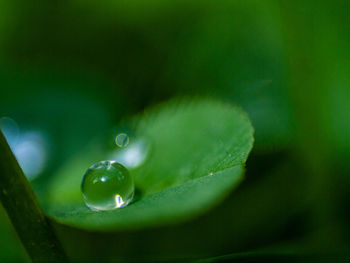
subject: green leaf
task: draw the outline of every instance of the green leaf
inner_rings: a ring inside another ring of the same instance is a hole
[[[83,203],[80,191],[80,184],[83,173],[93,163],[101,160],[97,158],[100,147],[95,146],[91,147],[59,173],[51,184],[50,195],[46,205],[48,214],[61,223],[71,225],[76,227],[103,231],[121,229],[133,229],[179,222],[190,219],[205,212],[221,201],[242,180],[244,165],[253,144],[253,129],[247,116],[240,110],[228,104],[209,100],[198,100],[194,101],[182,100],[166,104],[146,112],[140,117],[133,120],[136,138],[143,138],[150,143],[150,151],[147,160],[141,167],[131,171],[135,178],[136,186],[141,192],[140,198],[126,208],[103,212],[95,212],[88,209]],[[75,161],[79,168],[74,169]]]

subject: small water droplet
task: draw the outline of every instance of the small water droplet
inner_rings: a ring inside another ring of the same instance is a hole
[[[213,176],[213,172],[211,172],[210,171],[209,176]]]
[[[128,135],[124,133],[121,133],[117,135],[115,141],[117,146],[121,148],[122,148],[126,147],[129,143],[129,137]]]
[[[90,166],[84,175],[81,186],[82,195],[87,206],[94,210],[110,210],[124,207],[128,205],[132,199],[134,194],[134,181],[128,170],[120,164],[114,161],[102,161]]]

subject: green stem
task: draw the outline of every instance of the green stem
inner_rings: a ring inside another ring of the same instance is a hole
[[[18,163],[1,131],[0,132],[0,199],[19,237],[33,262],[68,262],[65,254],[49,222],[45,216],[38,202],[30,185]]]
[[[323,45],[322,38],[318,35],[319,29],[322,25],[319,20],[324,18],[321,2],[313,1],[307,1],[297,0],[293,1],[283,0],[279,0],[282,20],[284,26],[283,30],[289,61],[290,83],[290,91],[295,107],[294,111],[298,120],[298,137],[299,141],[298,156],[305,166],[305,179],[308,185],[307,190],[309,201],[313,211],[313,218],[315,231],[328,231],[329,226],[332,225],[333,235],[331,239],[330,233],[324,234],[329,238],[322,240],[316,235],[319,243],[324,242],[325,246],[330,247],[329,240],[335,245],[338,232],[335,215],[334,197],[332,193],[334,177],[331,171],[331,162],[332,148],[327,134],[325,130],[325,125],[323,116],[325,96],[327,89],[327,73],[326,61],[322,61],[322,53],[327,51],[320,48]]]

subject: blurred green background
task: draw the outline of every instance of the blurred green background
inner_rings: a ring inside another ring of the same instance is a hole
[[[349,244],[350,164],[350,28],[349,3],[345,1],[258,0],[210,1],[159,0],[43,1],[30,2],[15,0],[1,0],[0,6],[0,115],[2,128],[15,135],[16,145],[27,145],[14,151],[27,174],[49,182],[60,167],[83,150],[87,144],[96,138],[106,137],[115,125],[146,108],[174,97],[199,96],[216,98],[239,106],[247,112],[255,128],[255,145],[247,164],[245,180],[229,198],[213,211],[199,219],[203,227],[219,223],[212,231],[219,245],[211,250],[201,251],[206,247],[200,245],[194,250],[167,247],[159,248],[169,259],[187,257],[198,258],[264,249],[294,253],[313,253],[326,252],[346,255]],[[0,214],[0,261],[28,260],[2,208]],[[155,249],[147,254],[141,246],[143,236],[154,235],[154,239],[165,238],[181,229],[190,235],[198,222],[194,221],[182,226],[120,234],[120,238],[136,246],[141,255],[159,254]],[[82,260],[90,242],[82,240],[80,248],[72,247],[68,254]],[[79,243],[87,234],[72,231],[71,235],[61,234],[60,239]],[[126,258],[133,253],[130,248],[125,248],[120,256]],[[111,235],[96,237],[105,240],[113,239]],[[46,191],[37,186],[36,191]],[[196,237],[189,238],[196,243]]]

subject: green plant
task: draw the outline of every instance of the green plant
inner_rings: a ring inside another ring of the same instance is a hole
[[[125,208],[112,211],[98,212],[89,210],[83,202],[80,190],[80,184],[84,170],[93,162],[105,157],[106,153],[101,149],[101,145],[95,143],[90,149],[79,154],[73,165],[77,169],[70,169],[70,165],[50,183],[48,194],[39,197],[51,221],[74,228],[100,232],[143,229],[181,223],[197,217],[203,214],[219,203],[236,187],[243,177],[244,165],[253,144],[253,129],[246,115],[241,110],[224,103],[207,99],[188,100],[176,100],[157,107],[144,113],[130,122],[130,126],[134,129],[136,138],[143,138],[149,142],[151,150],[146,161],[142,166],[130,171],[134,176],[139,195],[136,201]],[[19,189],[29,187],[20,171],[10,170],[3,174],[4,179],[20,177],[23,184]],[[33,194],[28,190],[20,197],[24,199],[29,197],[34,200],[25,207],[30,211],[37,208],[37,215],[42,213],[35,202]],[[3,145],[11,159],[10,163],[7,158],[2,160],[2,171],[17,165],[12,156],[9,147]],[[30,246],[26,246],[33,259],[40,255],[42,251],[32,251]],[[29,223],[22,219],[21,223],[24,229],[17,229],[20,235],[24,232]],[[10,203],[7,209],[10,216],[14,213],[15,204]],[[43,243],[52,244],[46,237],[36,236]],[[19,192],[14,192],[9,195],[12,200],[18,199]],[[36,222],[38,227],[45,227],[43,222]],[[30,239],[23,241],[25,245],[32,243]],[[7,195],[2,197],[3,201],[7,204]],[[4,184],[2,191],[6,191],[8,185]],[[21,214],[25,211],[18,207]],[[113,245],[108,248],[113,250]],[[48,233],[53,231],[48,229]]]

